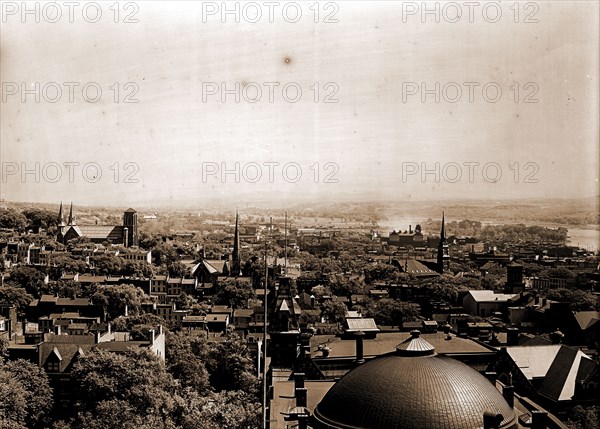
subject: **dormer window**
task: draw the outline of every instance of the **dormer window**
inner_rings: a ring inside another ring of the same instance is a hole
[[[60,370],[60,362],[53,362],[49,361],[51,362],[47,362],[47,371],[50,372],[59,372]]]

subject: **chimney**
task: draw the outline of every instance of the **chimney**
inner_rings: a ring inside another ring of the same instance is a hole
[[[294,375],[294,386],[295,388],[304,387],[305,373],[299,372],[295,372]]]
[[[547,412],[545,411],[537,410],[533,410],[532,412],[531,410],[532,418],[532,423],[531,428],[534,429],[544,429],[546,428],[547,416]]]
[[[155,337],[155,330],[153,329],[149,331],[150,335],[150,342],[152,346],[154,345]]]
[[[507,329],[507,345],[512,346],[514,346],[518,345],[519,339],[519,329],[515,327],[510,327],[508,328]]]
[[[61,327],[60,325],[56,325],[55,327],[54,325],[55,334],[57,335],[61,335]]]
[[[124,247],[129,247],[128,238],[128,229],[129,228],[125,227],[123,229],[123,243]]]
[[[307,388],[304,387],[304,381],[305,373],[295,373],[294,376],[295,389],[296,407],[307,407]]]
[[[310,296],[311,306],[312,307],[314,307],[315,303],[315,297],[316,296],[312,295]]]
[[[507,403],[513,408],[514,406],[514,386],[510,386],[506,385],[502,387],[502,394]]]
[[[94,340],[95,344],[99,344],[100,343],[100,339],[101,335],[100,330],[99,332],[98,330],[94,332]]]
[[[486,411],[483,416],[483,428],[486,429],[499,429],[501,423],[504,417],[500,414],[496,414],[492,412]]]
[[[356,341],[356,359],[355,363],[359,365],[365,362],[364,357],[364,347],[363,338],[365,334],[361,331],[359,331],[354,334]]]
[[[409,233],[412,234],[412,225],[409,225]]]

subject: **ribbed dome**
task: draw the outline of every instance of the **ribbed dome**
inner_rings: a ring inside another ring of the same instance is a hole
[[[436,355],[406,355],[406,344],[394,353],[379,357],[352,370],[336,383],[323,398],[314,411],[314,428],[392,428],[415,429],[480,429],[483,425],[483,415],[487,411],[503,415],[501,428],[516,427],[516,414],[496,388],[484,377],[475,370],[456,360]],[[424,341],[413,336],[413,340]]]

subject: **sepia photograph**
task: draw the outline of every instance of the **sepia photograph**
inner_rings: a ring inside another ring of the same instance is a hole
[[[217,1],[185,0],[0,1],[0,429],[600,429],[600,2],[596,0],[377,0]]]

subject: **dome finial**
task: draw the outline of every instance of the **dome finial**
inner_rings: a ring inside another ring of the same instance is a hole
[[[420,337],[421,333],[419,330],[413,330],[409,332],[411,336],[405,340],[396,347],[396,354],[403,356],[426,356],[435,354],[435,348],[428,342],[424,339]]]

